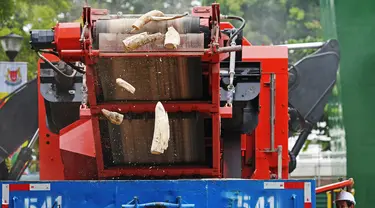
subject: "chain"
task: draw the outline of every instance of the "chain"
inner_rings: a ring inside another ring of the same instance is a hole
[[[82,79],[83,77],[82,85],[82,89],[81,87],[82,93],[82,97],[81,108],[87,108],[87,97],[88,97],[87,93],[88,89],[87,91],[86,78],[86,73],[84,73]],[[86,66],[84,66],[84,71],[86,71]]]
[[[232,52],[230,52],[230,58],[229,75],[229,84],[227,88],[227,101],[226,106],[228,107],[232,107],[233,100],[233,96],[235,92],[235,88],[233,82],[234,82],[235,68],[235,64],[236,52],[234,51]],[[235,42],[237,38],[237,34],[232,40],[231,44],[229,45],[233,46],[237,46]]]
[[[235,92],[235,89],[233,85],[231,86],[232,85],[228,85],[228,89],[226,98],[227,98],[226,108],[227,107],[232,107],[233,100],[233,96]]]

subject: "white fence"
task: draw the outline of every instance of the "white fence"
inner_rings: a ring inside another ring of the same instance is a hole
[[[321,152],[317,153],[300,153],[297,159],[297,167],[291,174],[291,178],[314,178],[318,179],[322,177],[337,177],[346,176],[346,152]]]

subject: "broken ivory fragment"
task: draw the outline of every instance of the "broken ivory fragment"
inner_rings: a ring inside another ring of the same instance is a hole
[[[181,15],[177,15],[168,17],[162,16],[151,16],[151,21],[163,21],[172,20],[176,19],[181,18],[188,15],[190,13],[186,12],[185,13]]]
[[[173,26],[169,27],[167,32],[165,36],[164,43],[164,47],[168,49],[177,49],[177,48],[180,44],[180,37],[179,33],[175,30]]]
[[[182,15],[178,15],[166,17],[164,13],[158,10],[153,10],[143,15],[135,21],[132,25],[132,29],[131,33],[133,33],[140,30],[141,29],[147,24],[151,21],[163,21],[172,20],[176,19],[181,18],[188,15],[190,13],[186,12]]]
[[[116,84],[121,87],[128,91],[129,92],[133,94],[134,94],[135,90],[135,88],[130,84],[124,80],[120,78],[117,78],[116,80]]]
[[[146,13],[137,19],[132,25],[133,30],[130,32],[133,32],[139,30],[145,25],[149,22],[151,21],[151,17],[163,17],[164,15],[164,13],[158,10],[153,10]]]
[[[159,155],[160,154],[164,153],[164,151],[168,148],[168,144],[170,137],[170,127],[169,122],[168,115],[160,101],[158,102],[155,108],[155,119],[154,132],[151,149],[151,154]]]
[[[136,49],[147,44],[155,41],[164,37],[160,32],[153,34],[149,34],[146,32],[142,32],[144,33],[137,34],[129,37],[124,40],[123,41],[125,51],[128,52]]]
[[[122,123],[124,116],[122,114],[115,112],[110,111],[105,109],[102,109],[102,112],[103,114],[112,124],[119,125]]]

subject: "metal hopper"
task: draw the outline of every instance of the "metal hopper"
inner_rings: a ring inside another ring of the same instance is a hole
[[[185,17],[177,20],[149,23],[141,32],[145,31],[151,33],[160,32],[164,33],[169,26],[173,26],[181,35],[181,46],[175,50],[168,50],[163,47],[163,39],[137,49],[134,53],[144,53],[145,57],[117,57],[110,54],[124,53],[124,48],[121,41],[130,36],[131,26],[138,16],[128,18],[101,20],[96,22],[96,46],[101,52],[106,53],[109,57],[100,57],[94,67],[97,74],[97,83],[101,93],[97,93],[98,101],[103,103],[112,102],[129,102],[181,100],[203,100],[202,68],[200,58],[194,57],[176,57],[179,51],[190,52],[202,52],[204,48],[204,39],[203,34],[199,32],[199,18],[193,17]],[[168,149],[164,154],[155,156],[150,153],[150,149],[154,125],[154,113],[127,113],[121,126],[116,126],[105,120],[100,120],[101,137],[104,143],[110,145],[103,148],[105,163],[109,166],[125,165],[135,166],[148,164],[153,165],[184,164],[201,164],[205,162],[205,153],[203,123],[203,118],[197,113],[170,113],[169,117],[171,132],[171,136]],[[137,89],[133,95],[116,85],[115,78],[121,78],[127,81]],[[167,54],[173,52],[174,57],[148,57],[153,52],[163,52]]]

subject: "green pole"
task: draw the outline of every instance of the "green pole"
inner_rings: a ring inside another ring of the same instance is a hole
[[[362,208],[373,207],[373,190],[375,183],[372,177],[375,176],[375,128],[374,124],[375,112],[375,46],[374,42],[375,32],[375,0],[326,0],[322,3],[330,3],[334,9],[330,12],[335,12],[335,28],[340,46],[341,55],[340,70],[341,97],[346,137],[347,161],[347,177],[353,177],[355,181],[356,198],[357,204],[356,208]],[[327,31],[326,35],[332,35],[331,32]],[[329,11],[323,9],[323,13]]]

